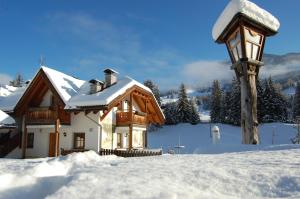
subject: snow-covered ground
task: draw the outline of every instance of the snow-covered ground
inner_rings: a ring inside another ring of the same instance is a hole
[[[198,154],[165,155],[153,157],[131,158],[122,158],[114,156],[101,157],[94,152],[79,153],[57,158],[30,159],[24,160],[0,159],[0,199],[22,198],[44,198],[53,199],[70,198],[74,199],[81,198],[152,198],[172,199],[177,198],[295,198],[300,198],[300,145],[291,145],[289,139],[295,135],[295,130],[291,125],[277,123],[264,125],[260,127],[262,146],[244,146],[240,144],[240,128],[227,125],[219,125],[221,132],[221,142],[216,145],[211,144],[209,123],[196,125],[184,124],[173,126],[167,126],[154,133],[149,133],[149,141],[151,146],[156,148],[162,146],[166,150],[178,144],[179,136],[181,144],[187,147],[181,152]],[[275,136],[272,143],[273,131],[275,132]]]
[[[181,149],[181,153],[214,153],[235,152],[249,150],[256,150],[267,149],[272,148],[272,144],[277,145],[291,144],[290,138],[294,138],[296,134],[296,130],[291,124],[274,123],[264,124],[259,126],[261,141],[261,145],[256,146],[250,145],[251,146],[241,144],[241,131],[240,127],[222,124],[216,124],[220,127],[221,139],[219,144],[212,144],[212,139],[210,136],[210,129],[214,126],[207,123],[205,124],[192,125],[188,124],[181,124],[170,126],[165,126],[157,131],[149,133],[149,143],[150,147],[154,148],[158,148],[162,147],[166,153],[169,150],[174,150],[174,146],[178,145],[180,138],[180,144],[185,146],[185,148]]]
[[[80,153],[58,158],[52,158],[21,160],[0,159],[0,199],[8,199],[12,198],[25,199],[45,198],[52,199],[70,198],[74,199],[81,198],[148,198],[174,199],[179,198],[252,198],[300,198],[300,147],[293,149],[276,149],[278,150],[207,155],[166,155],[153,157],[135,158],[121,158],[113,156],[101,157],[93,152]]]

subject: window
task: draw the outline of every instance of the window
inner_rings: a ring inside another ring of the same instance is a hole
[[[27,148],[33,148],[34,144],[34,133],[28,133],[27,136]]]
[[[74,133],[74,149],[84,149],[85,147],[85,133]]]
[[[242,58],[241,40],[241,37],[239,29],[231,36],[231,37],[228,42],[229,49],[236,63],[240,58]]]

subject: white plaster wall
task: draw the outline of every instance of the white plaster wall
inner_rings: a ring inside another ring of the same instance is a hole
[[[51,106],[52,94],[52,93],[49,89],[44,96],[42,101],[40,105],[42,107],[47,107]]]
[[[34,141],[33,148],[27,148],[26,153],[26,157],[48,157],[49,151],[49,136],[50,132],[54,132],[54,128],[28,128],[27,131],[29,133],[34,133]]]
[[[73,149],[73,134],[71,126],[70,127],[66,126],[62,126],[60,129],[59,136],[59,143],[60,147],[59,147],[61,151],[61,148],[66,149],[64,150],[68,150]],[[64,132],[67,135],[65,136],[64,137]]]
[[[133,136],[132,146],[135,148],[142,148],[144,147],[144,143],[143,132],[144,130],[145,132],[146,128],[138,127],[133,127],[133,134],[132,138]]]
[[[67,141],[66,146],[72,146],[73,148],[73,139],[74,133],[85,133],[85,149],[93,150],[97,152],[99,151],[100,145],[100,126],[95,123],[96,122],[99,122],[100,115],[99,114],[89,113],[87,116],[94,120],[95,122],[92,121],[84,115],[86,114],[82,112],[76,115],[73,112],[71,115],[71,125],[72,123],[71,129],[72,133],[70,133],[70,137],[68,134],[67,137],[68,137]],[[70,140],[71,140],[71,145],[68,145],[68,144]]]
[[[116,142],[115,144],[116,139],[116,135],[113,135],[116,133],[112,132],[115,130],[116,120],[116,113],[117,109],[116,107],[112,109],[101,122],[102,128],[102,135],[101,139],[102,143],[101,142],[101,147],[105,149],[112,149],[116,147]],[[101,114],[103,114],[102,112]]]

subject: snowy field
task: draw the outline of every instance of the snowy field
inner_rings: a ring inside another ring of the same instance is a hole
[[[134,158],[119,158],[114,156],[102,157],[93,152],[80,153],[64,157],[26,160],[16,160],[4,159],[0,160],[0,199],[16,198],[25,199],[45,198],[52,199],[73,198],[109,198],[113,199],[120,198],[168,199],[187,198],[192,199],[211,198],[300,198],[300,148],[280,150],[280,147],[273,151],[266,151],[231,153],[210,155],[166,155],[154,157]]]
[[[221,139],[219,144],[212,144],[212,139],[210,136],[210,124],[201,124],[195,125],[185,124],[181,124],[170,126],[165,126],[157,131],[149,133],[149,144],[151,148],[162,148],[166,152],[169,150],[174,150],[174,147],[179,144],[184,146],[186,147],[179,152],[184,153],[197,153],[206,154],[230,152],[234,152],[254,150],[272,150],[272,143],[275,145],[282,145],[291,144],[290,139],[296,136],[296,130],[291,124],[273,123],[268,124],[259,125],[261,144],[257,146],[250,145],[250,146],[241,144],[241,131],[240,127],[230,126],[232,125],[216,124],[219,126],[221,134]]]
[[[262,143],[260,146],[244,146],[240,144],[240,128],[227,125],[219,125],[221,132],[221,142],[216,145],[211,144],[211,140],[209,132],[210,124],[201,124],[197,125],[183,124],[172,126],[167,126],[154,133],[149,133],[149,141],[152,147],[156,148],[162,146],[166,150],[178,144],[178,139],[180,135],[181,144],[187,146],[181,153],[198,153],[194,154],[166,155],[153,157],[133,158],[123,158],[112,156],[101,157],[94,152],[79,153],[57,158],[30,159],[24,160],[0,159],[0,199],[29,199],[42,198],[54,199],[70,198],[74,199],[81,198],[96,198],[121,199],[125,198],[140,199],[169,199],[190,198],[194,199],[233,198],[300,198],[300,145],[291,145],[289,139],[295,135],[295,129],[290,125],[276,123],[278,124],[266,124],[260,127]],[[273,131],[275,132],[274,145],[272,143]]]

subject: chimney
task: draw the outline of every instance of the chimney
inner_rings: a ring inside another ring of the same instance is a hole
[[[104,87],[104,83],[102,81],[95,79],[93,79],[89,81],[90,85],[90,94],[92,94],[102,91]]]
[[[117,78],[118,72],[115,71],[109,68],[108,68],[104,70],[105,76],[105,87],[109,87],[116,83],[117,83]]]

